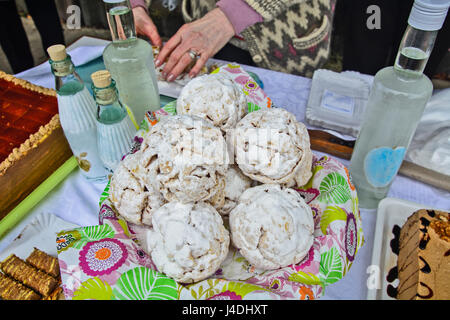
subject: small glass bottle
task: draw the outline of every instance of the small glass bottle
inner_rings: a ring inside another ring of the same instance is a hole
[[[121,99],[136,126],[140,125],[144,119],[147,111],[155,111],[160,109],[160,99],[154,62],[152,46],[147,42],[141,39],[137,38],[133,14],[129,0],[104,0],[106,9],[108,22],[112,37],[112,43],[108,44],[103,53],[104,64],[110,72],[112,77],[116,82]]]
[[[70,57],[67,53],[64,45],[55,45],[47,48],[50,58],[50,63],[52,72],[55,77],[55,86],[57,93],[58,109],[60,121],[63,131],[73,153],[76,158],[82,174],[90,181],[97,182],[105,182],[107,178],[107,173],[99,157],[96,136],[97,132],[95,115],[96,111],[96,105],[92,96],[77,73]]]
[[[125,154],[130,151],[134,136],[136,133],[136,129],[120,100],[117,92],[115,81],[111,79],[110,73],[106,70],[100,70],[91,75],[93,83],[92,88],[97,105],[97,142],[101,160],[108,171],[113,172]]]
[[[380,200],[386,196],[394,179],[397,174],[426,105],[432,94],[433,87],[431,82],[423,72],[432,50],[438,31],[442,26],[446,16],[450,1],[434,0],[416,0],[412,9],[408,22],[408,26],[403,37],[394,66],[382,69],[375,76],[367,105],[361,130],[355,144],[351,160],[350,169],[352,179],[357,189],[360,207],[370,209],[376,208]]]

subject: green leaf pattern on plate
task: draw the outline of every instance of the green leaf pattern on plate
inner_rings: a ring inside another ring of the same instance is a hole
[[[248,102],[248,113],[249,113],[262,109],[259,106],[254,103],[250,102]]]
[[[114,238],[115,232],[111,226],[107,224],[103,224],[105,225],[100,225],[84,227],[78,229],[81,235],[81,239],[74,243],[73,247],[79,249],[83,247],[89,242],[97,241],[102,239],[109,238]]]
[[[331,250],[327,251],[321,255],[320,267],[319,272],[320,270],[320,277],[325,285],[328,285],[336,282],[343,277],[343,269],[342,260],[338,251],[334,246]]]
[[[102,225],[90,226],[82,228],[82,236],[83,236],[89,241],[96,241],[107,238],[113,238],[115,234],[114,230],[113,229],[109,224],[106,224]]]
[[[340,174],[336,172],[332,172],[325,177],[322,181],[319,188],[320,193],[319,197],[319,201],[333,202],[339,204],[343,204],[352,198],[351,197],[350,189],[349,187],[346,178]]]
[[[249,283],[241,282],[237,282],[231,281],[223,288],[226,290],[233,292],[242,297],[243,297],[249,293],[256,291],[270,291],[269,289],[256,285]]]
[[[175,300],[178,298],[177,283],[172,279],[159,272],[143,267],[137,267],[122,274],[116,284],[116,286],[113,291],[115,300]]]
[[[289,277],[288,280],[301,283],[308,285],[322,285],[322,282],[318,276],[314,274],[301,271],[297,271],[296,273],[292,273]]]
[[[105,200],[109,197],[110,184],[110,180],[108,180],[108,182],[105,188],[101,194],[99,202],[99,206],[101,207],[101,206]]]
[[[346,221],[347,219],[347,214],[342,208],[335,206],[328,206],[326,210],[324,212],[321,218],[320,223],[320,227],[323,234],[325,235],[327,234],[326,230],[330,223],[337,220],[341,220]]]
[[[112,290],[109,284],[96,277],[90,278],[81,284],[81,286],[75,291],[72,300],[110,300],[112,297]]]
[[[176,115],[176,105],[177,101],[175,100],[166,104],[163,108],[163,110],[167,112],[168,114],[172,115]]]

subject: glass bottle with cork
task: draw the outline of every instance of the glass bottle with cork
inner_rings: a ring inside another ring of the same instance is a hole
[[[70,55],[67,54],[65,46],[59,44],[51,46],[47,50],[50,57],[49,61],[55,80],[55,86],[57,94],[58,108],[59,116],[62,129],[73,153],[76,158],[82,174],[90,181],[97,182],[105,182],[107,178],[107,173],[99,157],[96,137],[97,133],[96,120],[95,116],[96,110],[96,105],[92,96],[77,73],[71,59]]]
[[[112,43],[108,44],[103,53],[104,64],[110,72],[112,77],[116,82],[121,99],[128,111],[132,120],[138,127],[144,119],[147,111],[154,111],[160,109],[160,99],[154,63],[153,51],[151,45],[147,42],[141,39],[137,38],[133,14],[129,0],[103,0],[106,8],[108,22],[112,37]]]
[[[381,69],[375,76],[365,113],[361,130],[356,141],[350,164],[350,171],[353,181],[356,186],[361,207],[371,209],[376,208],[380,200],[386,196],[394,179],[397,174],[427,103],[432,94],[433,86],[429,78],[423,72],[434,45],[435,39],[445,20],[448,9],[450,5],[450,0],[416,0],[411,11],[408,21],[408,26],[403,36],[394,66]]]
[[[97,105],[97,141],[101,160],[109,172],[113,172],[125,154],[130,151],[133,139],[136,129],[126,111],[119,98],[115,82],[112,78],[108,70],[100,70],[90,75],[93,82],[92,86],[92,90],[94,94]]]

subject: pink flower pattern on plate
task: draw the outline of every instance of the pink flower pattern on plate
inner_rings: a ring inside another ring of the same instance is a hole
[[[231,291],[227,291],[229,290],[222,292],[215,295],[209,298],[208,300],[242,300],[242,297]]]
[[[94,276],[99,276],[108,274],[117,269],[125,262],[128,256],[126,248],[119,240],[107,238],[101,240],[87,243],[85,247],[80,252],[79,260],[81,268],[87,275]]]

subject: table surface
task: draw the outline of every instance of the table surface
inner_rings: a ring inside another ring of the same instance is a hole
[[[33,218],[42,213],[51,213],[67,221],[82,226],[97,225],[99,207],[98,202],[105,185],[87,182],[77,167],[62,183],[56,187],[10,232],[0,241],[0,253],[12,241]],[[368,268],[371,264],[377,211],[361,209],[361,213],[365,243],[357,255],[352,267],[343,279],[327,287],[324,296],[320,299],[347,299],[358,300],[367,298],[367,290]],[[258,75],[264,84],[264,90],[276,106],[284,108],[296,115],[298,121],[305,122],[305,110],[310,91],[311,79],[255,67],[243,66],[245,70],[253,72]],[[412,201],[428,207],[450,210],[450,193],[402,176],[397,176],[394,181],[388,194],[389,197]],[[49,87],[53,87],[51,75],[45,70],[45,66],[38,66],[16,76],[37,84]],[[105,46],[105,42],[85,37],[72,47]],[[88,69],[93,67],[88,63],[81,66]],[[339,159],[345,165],[349,164],[347,160]],[[318,157],[325,153],[314,152]],[[76,54],[82,55],[84,51],[77,51]]]

